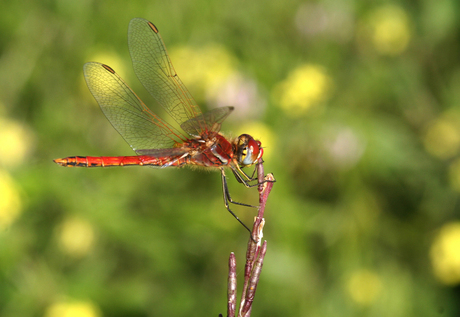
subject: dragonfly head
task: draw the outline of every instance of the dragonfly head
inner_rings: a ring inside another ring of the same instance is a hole
[[[236,149],[237,161],[240,166],[245,167],[250,166],[257,162],[261,158],[263,154],[263,150],[261,146],[261,142],[253,139],[250,135],[246,134],[241,134],[238,138],[235,143],[236,145]]]

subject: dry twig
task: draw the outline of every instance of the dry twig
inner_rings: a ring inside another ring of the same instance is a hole
[[[257,217],[255,219],[252,231],[248,243],[245,268],[243,289],[238,313],[238,317],[249,317],[251,313],[252,305],[259,280],[266,251],[267,246],[267,242],[261,243],[263,235],[263,228],[265,223],[264,216],[266,201],[275,181],[273,175],[269,174],[264,177],[263,161],[259,161],[257,166],[258,180],[259,184],[258,188],[259,192],[259,208]],[[229,262],[228,291],[227,312],[227,317],[235,317],[236,309],[236,294],[237,290],[236,267],[236,261],[234,253],[230,253]]]

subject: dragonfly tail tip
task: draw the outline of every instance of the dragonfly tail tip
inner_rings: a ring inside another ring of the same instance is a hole
[[[67,164],[66,165],[66,160],[64,159],[59,158],[54,160],[53,161],[53,162],[61,166],[66,166]]]

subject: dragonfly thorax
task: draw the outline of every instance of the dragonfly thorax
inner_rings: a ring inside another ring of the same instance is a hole
[[[263,154],[263,150],[261,146],[261,142],[253,139],[253,137],[247,134],[242,134],[236,139],[235,144],[235,152],[238,164],[243,167],[251,166],[255,163],[261,158]]]

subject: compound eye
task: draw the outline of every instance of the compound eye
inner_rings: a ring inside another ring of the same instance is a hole
[[[263,155],[263,147],[262,149],[261,142],[259,141],[255,141],[257,144],[257,146],[259,150],[258,155],[256,159],[256,161],[260,159]]]
[[[260,153],[260,148],[258,143],[259,142],[255,141],[252,137],[247,140],[247,146],[245,146],[242,152],[241,161],[241,165],[244,166],[249,166],[253,164],[258,160]]]
[[[260,141],[255,141],[250,135],[244,134],[239,136],[237,144],[237,160],[239,165],[243,167],[250,166],[254,164],[258,160],[262,157],[263,152]]]

